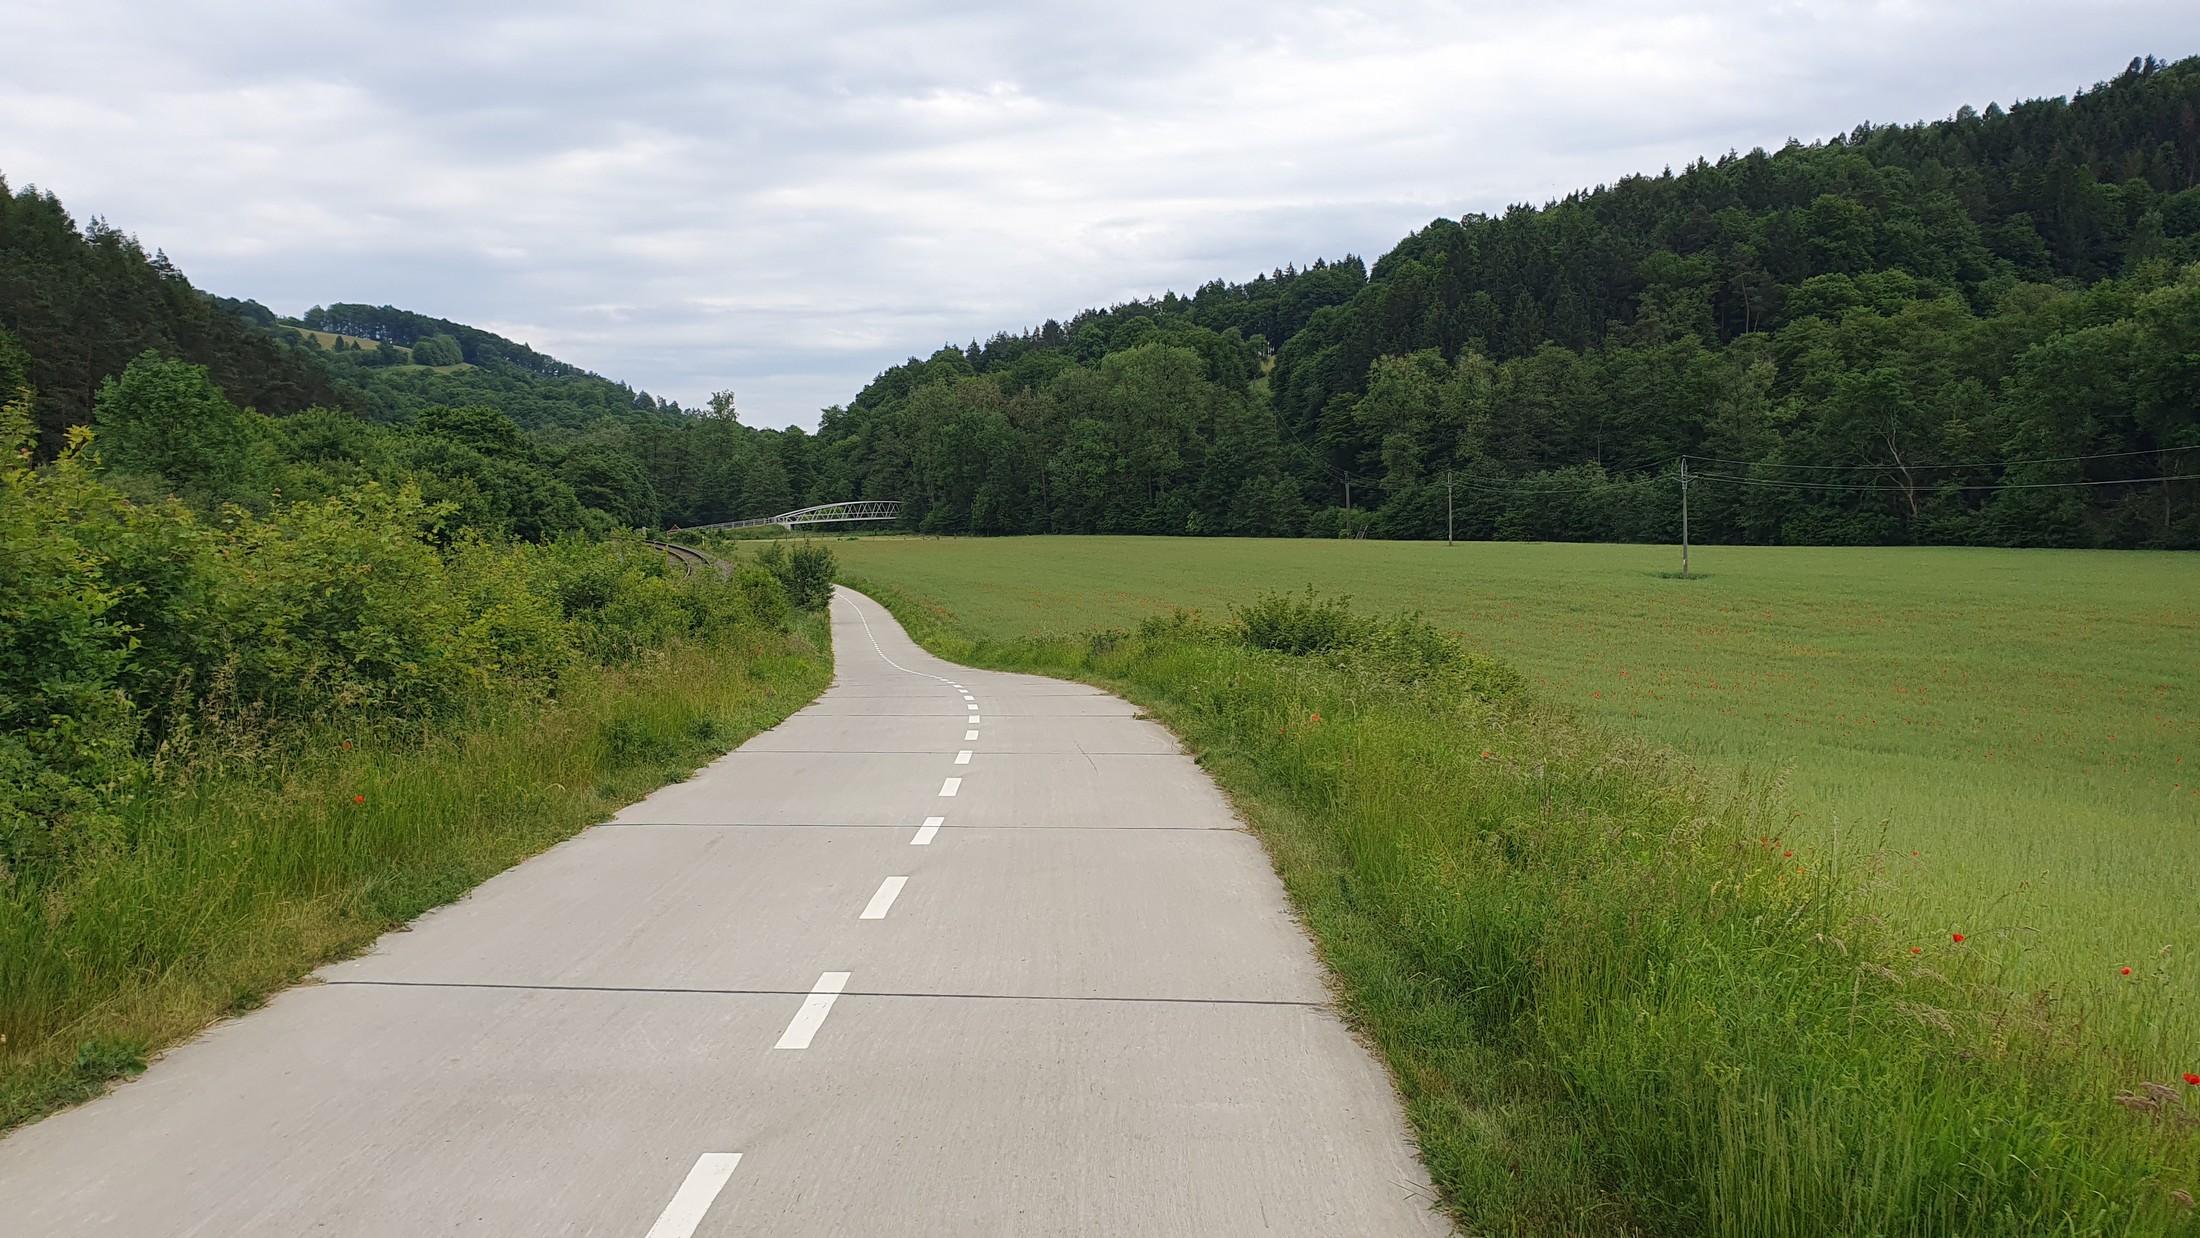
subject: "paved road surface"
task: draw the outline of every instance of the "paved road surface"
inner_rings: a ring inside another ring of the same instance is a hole
[[[1168,734],[1117,699],[1076,684],[957,668],[920,652],[876,603],[842,590],[833,606],[838,679],[813,706],[700,773],[497,879],[355,960],[172,1053],[113,1095],[0,1140],[0,1232],[33,1235],[735,1235],[1403,1235],[1443,1233],[1384,1075],[1327,1009],[1321,976],[1262,851]]]

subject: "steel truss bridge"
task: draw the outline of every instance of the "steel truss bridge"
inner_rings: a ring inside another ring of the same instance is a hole
[[[843,522],[892,520],[900,518],[900,502],[888,500],[865,500],[817,505],[773,516],[690,526],[678,531],[693,532],[716,530],[731,530],[776,525],[791,530],[804,526]]]

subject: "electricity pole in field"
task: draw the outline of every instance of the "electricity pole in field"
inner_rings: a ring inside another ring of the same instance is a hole
[[[1341,535],[1351,537],[1351,515],[1353,510],[1351,496],[1352,476],[1346,471],[1337,469],[1326,464],[1319,465],[1342,482],[1345,496],[1345,518]]]
[[[1446,478],[1447,500],[1447,546],[1454,545],[1453,534],[1453,478],[1452,471],[1447,469]]]
[[[1688,502],[1689,480],[1687,469],[1687,456],[1680,457],[1680,474],[1682,534],[1682,556],[1681,579],[1689,579],[1689,523]]]

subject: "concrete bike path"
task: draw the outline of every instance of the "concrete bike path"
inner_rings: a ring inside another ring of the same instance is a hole
[[[1118,699],[1078,684],[959,668],[924,654],[871,599],[841,589],[832,606],[837,678],[813,705],[699,773],[480,887],[474,894],[171,1053],[109,1096],[0,1139],[0,1228],[12,1235],[736,1235],[1412,1235],[1444,1233],[1385,1074],[1329,1009],[1321,974],[1264,853],[1173,739]]]

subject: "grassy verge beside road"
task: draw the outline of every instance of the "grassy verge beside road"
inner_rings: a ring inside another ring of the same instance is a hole
[[[978,637],[939,602],[869,580],[849,581],[887,604],[923,645],[958,662],[1090,680],[1139,702],[1186,739],[1264,840],[1341,988],[1345,1008],[1390,1063],[1434,1179],[1469,1233],[1803,1235],[2190,1234],[2200,1091],[2091,1036],[2052,1002],[2007,992],[1975,943],[1947,934],[1927,940],[1876,915],[1867,888],[1891,863],[1871,839],[1841,849],[1795,847],[1779,789],[1704,773],[1654,743],[1602,728],[1417,622],[1368,620],[1310,600],[1266,599],[1225,627],[1180,614],[1072,636]]]
[[[618,666],[570,673],[552,702],[529,697],[485,703],[422,734],[421,727],[318,726],[269,766],[188,782],[142,796],[126,810],[131,844],[23,897],[0,900],[0,1129],[85,1098],[218,1017],[247,1010],[322,963],[361,951],[382,933],[580,830],[777,722],[820,692],[831,674],[824,623],[804,618],[790,632],[743,626],[712,640],[677,643]]]

